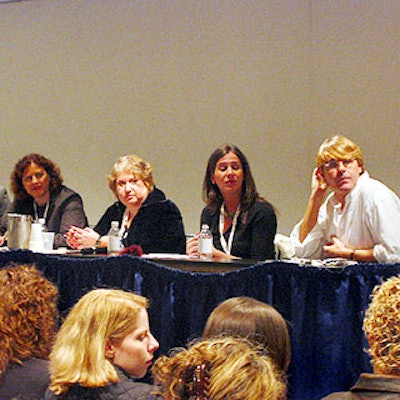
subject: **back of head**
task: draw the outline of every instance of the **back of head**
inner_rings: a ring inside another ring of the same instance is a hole
[[[58,292],[57,287],[41,275],[40,271],[31,265],[23,265],[11,264],[0,270],[0,378],[2,378],[10,362],[22,363],[24,359],[34,357],[46,359],[48,356],[55,337],[58,326],[58,312],[57,308]]]
[[[188,350],[180,350],[170,357],[162,356],[156,362],[153,368],[155,381],[165,399],[172,400],[186,400],[190,399],[203,400],[209,399],[216,400],[251,400],[255,399],[274,400],[285,398],[286,388],[285,384],[273,361],[267,356],[262,354],[252,343],[244,339],[228,337],[204,340],[192,345]]]
[[[400,376],[400,277],[392,277],[374,289],[371,302],[366,312],[363,327],[370,345],[370,352],[375,372],[380,374]]]
[[[235,297],[226,300],[217,306],[212,312],[207,320],[203,333],[203,338],[207,338],[226,335],[236,336],[246,338],[265,347],[271,357],[276,363],[279,369],[286,372],[289,366],[291,355],[290,337],[286,322],[282,316],[275,308],[268,304],[249,297]]]
[[[364,170],[364,166],[362,152],[359,146],[355,143],[349,139],[341,135],[336,135],[325,140],[321,145],[318,151],[316,159],[316,163],[317,167],[321,167],[324,163],[328,162],[333,159],[338,160],[357,160],[360,167]]]
[[[69,385],[77,384],[87,387],[100,387],[119,380],[117,372],[111,361],[106,358],[105,353],[107,341],[114,343],[119,343],[134,329],[140,310],[147,307],[147,299],[139,295],[121,290],[107,289],[96,289],[83,296],[75,305],[66,318],[57,336],[56,342],[50,356],[51,383],[50,388],[55,394],[60,394],[68,390]]]

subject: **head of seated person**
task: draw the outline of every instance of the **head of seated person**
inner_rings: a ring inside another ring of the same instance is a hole
[[[152,371],[154,376],[156,385],[165,399],[174,400],[203,400],[210,399],[214,400],[235,399],[247,400],[260,399],[276,400],[285,398],[286,385],[273,361],[251,342],[242,338],[220,337],[200,341],[192,345],[187,349],[178,349],[169,356],[161,356],[155,363]]]
[[[243,337],[263,346],[281,371],[286,372],[290,364],[291,352],[290,336],[287,323],[281,314],[272,306],[268,304],[257,300],[253,298],[243,296],[230,298],[219,304],[212,312],[208,318],[203,333],[203,338],[208,338],[223,335],[230,335]]]

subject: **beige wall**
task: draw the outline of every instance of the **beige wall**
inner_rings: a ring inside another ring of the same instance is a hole
[[[106,185],[106,176],[116,158],[124,153],[137,153],[153,164],[156,182],[181,209],[187,232],[197,230],[202,205],[200,190],[207,158],[217,145],[226,142],[236,143],[247,154],[260,192],[276,206],[279,212],[279,231],[288,234],[292,226],[302,215],[307,199],[314,154],[321,141],[333,132],[340,131],[359,143],[364,151],[367,167],[372,174],[400,193],[399,173],[400,145],[399,124],[400,84],[400,2],[395,0],[366,1],[268,0],[219,1],[175,0],[154,1],[124,0],[33,0],[0,5],[0,69],[1,73],[0,120],[1,153],[0,182],[8,185],[10,171],[18,158],[31,151],[42,153],[60,164],[67,185],[81,193],[91,223],[95,223],[113,199]]]

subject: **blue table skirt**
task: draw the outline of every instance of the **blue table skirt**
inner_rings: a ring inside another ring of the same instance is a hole
[[[371,371],[369,358],[365,351],[367,343],[362,330],[362,323],[364,312],[369,302],[372,289],[384,279],[400,273],[400,264],[392,265],[367,264],[350,266],[343,268],[322,268],[279,262],[258,264],[235,271],[220,273],[203,273],[177,270],[143,259],[130,256],[86,258],[37,254],[29,251],[16,250],[0,253],[0,267],[11,261],[22,263],[34,263],[51,280],[58,286],[60,293],[59,309],[64,314],[86,291],[100,287],[112,287],[132,290],[151,299],[149,313],[152,332],[161,344],[157,355],[167,352],[170,348],[184,345],[190,340],[200,336],[208,315],[217,304],[232,296],[249,296],[273,305],[279,310],[289,323],[292,343],[292,360],[289,372],[289,399],[316,400],[333,391],[347,390],[356,380],[360,372]]]

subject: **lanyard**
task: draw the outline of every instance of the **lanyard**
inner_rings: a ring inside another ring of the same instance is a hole
[[[33,205],[35,217],[35,221],[38,221],[39,217],[38,212],[38,207],[36,202],[34,200]],[[47,216],[49,208],[49,202],[47,202],[44,210],[43,217],[46,221],[47,223]]]
[[[224,235],[224,204],[222,203],[220,210],[219,225],[220,241],[223,249],[226,254],[230,255],[234,236],[236,228],[237,222],[238,217],[240,213],[240,206],[236,209],[232,223],[231,230],[228,240],[228,245],[226,242]]]
[[[123,215],[120,230],[120,238],[121,236],[124,240],[127,236],[129,231],[128,225],[129,215],[129,210],[130,209],[126,208]]]

